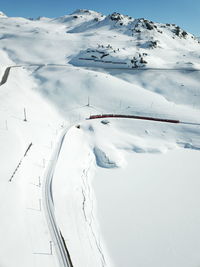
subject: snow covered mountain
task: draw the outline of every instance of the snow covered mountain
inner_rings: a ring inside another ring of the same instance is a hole
[[[199,67],[199,40],[191,34],[188,33],[175,24],[162,24],[149,21],[143,18],[139,19],[134,19],[128,16],[126,16],[116,13],[114,13],[102,19],[97,18],[92,20],[87,21],[87,26],[83,25],[69,31],[70,32],[94,32],[95,29],[98,29],[98,33],[107,29],[110,35],[110,41],[107,45],[100,43],[96,47],[92,47],[80,53],[72,62],[77,65],[82,65],[82,61],[84,60],[84,64],[95,66],[107,65],[109,67],[135,68],[142,67],[149,67],[151,68],[156,67],[175,68],[186,67],[192,65],[191,67]],[[123,41],[117,47],[115,41],[111,40],[115,38],[114,32],[115,32],[121,35],[122,33],[125,38],[126,34],[129,38],[123,46]],[[190,58],[191,61],[185,61],[185,56],[187,60]],[[189,54],[191,47],[193,51]],[[113,49],[112,43],[115,44]]]
[[[5,17],[3,18],[7,17],[4,13],[0,11],[0,17]]]
[[[37,19],[13,18],[0,13],[0,189],[1,211],[0,234],[4,243],[0,252],[0,266],[17,267],[28,267],[59,266],[60,260],[57,256],[57,244],[52,237],[45,215],[45,197],[44,190],[46,178],[51,168],[55,167],[52,185],[52,192],[56,221],[66,245],[74,267],[127,266],[158,267],[162,266],[185,267],[199,265],[200,234],[199,227],[199,186],[200,130],[200,40],[174,24],[157,23],[141,18],[137,19],[117,13],[106,16],[95,11],[80,9],[71,14],[56,18],[41,17]],[[86,120],[92,114],[122,114],[175,120],[179,123],[114,118]],[[58,149],[61,153],[56,157]]]
[[[168,24],[155,23],[142,18],[136,19],[116,13],[106,16],[94,11],[86,10],[78,10],[69,15],[53,19],[43,18],[33,21],[22,19],[18,24],[19,19],[9,18],[6,21],[6,16],[2,13],[1,17],[5,19],[0,23],[6,27],[5,34],[2,28],[1,39],[13,38],[16,32],[11,26],[16,27],[20,27],[20,31],[16,33],[22,35],[27,40],[32,33],[39,38],[42,33],[43,35],[42,39],[49,34],[54,35],[55,41],[59,41],[59,37],[63,34],[67,39],[70,35],[74,43],[78,32],[87,42],[79,45],[82,50],[76,51],[70,62],[76,65],[83,65],[111,67],[134,68],[142,67],[153,68],[199,68],[199,46],[200,44],[198,38],[185,31],[175,24]],[[68,62],[62,53],[62,64]],[[32,32],[28,34],[27,29],[29,24],[32,28]],[[51,25],[51,31],[49,31],[48,25]],[[11,31],[10,35],[6,32],[10,29]],[[9,20],[9,25],[6,24]]]

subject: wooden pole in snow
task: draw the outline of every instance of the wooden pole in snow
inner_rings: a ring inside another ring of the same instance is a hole
[[[26,114],[26,109],[24,107],[24,121],[27,121]]]
[[[90,104],[90,99],[88,95],[88,102],[86,106],[88,106],[89,108]]]

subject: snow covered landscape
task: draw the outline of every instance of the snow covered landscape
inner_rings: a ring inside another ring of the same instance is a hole
[[[80,9],[68,15],[56,18],[39,17],[38,19],[15,17],[8,17],[0,11],[0,208],[1,215],[0,234],[2,242],[0,253],[0,267],[42,267],[46,266],[103,267],[139,266],[144,267],[195,267],[200,265],[200,231],[199,227],[200,183],[199,177],[200,143],[200,40],[175,24],[155,22],[142,18],[133,18],[116,12],[107,16],[92,10]],[[108,115],[99,119],[91,115]],[[124,117],[112,117],[113,113]]]

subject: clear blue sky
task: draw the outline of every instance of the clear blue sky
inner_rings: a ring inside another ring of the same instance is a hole
[[[10,16],[34,17],[35,18],[39,16],[56,17],[68,14],[79,8],[83,8],[95,10],[101,12],[106,15],[115,11],[120,13],[129,15],[135,18],[143,17],[157,22],[170,23],[175,23],[194,34],[200,37],[200,0],[109,0],[39,0],[0,0],[0,10]]]

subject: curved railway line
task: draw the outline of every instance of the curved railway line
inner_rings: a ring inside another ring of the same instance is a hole
[[[56,220],[54,212],[54,207],[52,191],[52,181],[56,165],[58,159],[65,135],[68,129],[65,129],[61,135],[58,141],[58,143],[52,156],[50,160],[45,174],[43,188],[43,204],[45,209],[46,217],[48,225],[52,240],[55,246],[55,250],[57,255],[58,262],[60,267],[73,267],[73,266],[70,255],[67,248],[65,241],[59,228],[56,222]]]

